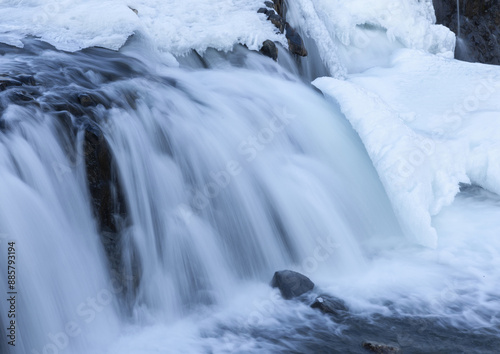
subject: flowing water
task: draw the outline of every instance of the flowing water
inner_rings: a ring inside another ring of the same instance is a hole
[[[18,304],[16,348],[0,343],[1,353],[78,353],[358,352],[363,338],[398,342],[408,352],[452,351],[485,352],[498,347],[498,317],[489,310],[498,300],[495,292],[487,289],[479,294],[484,302],[474,313],[465,314],[445,297],[459,290],[465,305],[478,300],[468,284],[442,286],[444,282],[459,279],[456,268],[447,268],[427,250],[405,243],[389,201],[361,141],[335,104],[329,103],[306,82],[327,71],[316,57],[305,67],[283,54],[279,64],[237,45],[230,54],[209,50],[202,57],[194,53],[178,58],[181,67],[166,66],[161,56],[133,37],[119,52],[95,48],[67,54],[35,39],[27,39],[23,50],[0,44],[0,71],[10,76],[33,75],[35,82],[9,87],[0,93],[0,228],[1,264],[7,264],[4,248],[8,241],[16,241],[18,263],[17,278]],[[88,131],[98,131],[107,143],[113,158],[113,203],[124,204],[113,222],[117,230],[104,230],[94,216],[87,178],[85,141]],[[275,270],[291,268],[308,275],[319,285],[305,302],[283,300],[268,284]],[[346,299],[353,312],[340,323],[310,308],[308,302],[323,291]],[[7,302],[0,305],[2,328],[7,328]],[[0,277],[0,293],[7,293],[7,279],[4,271]],[[81,94],[92,96],[92,104],[82,104]],[[113,251],[103,242],[109,236]]]

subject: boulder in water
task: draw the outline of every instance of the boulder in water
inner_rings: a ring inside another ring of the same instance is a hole
[[[362,343],[362,347],[371,352],[381,354],[389,354],[398,353],[401,351],[400,350],[399,346],[395,345],[389,345],[372,341],[366,341]]]
[[[342,300],[338,298],[332,296],[326,295],[322,295],[317,297],[311,306],[311,308],[316,308],[324,313],[331,314],[335,314],[335,315],[340,313],[347,312],[348,308]]]
[[[300,296],[314,288],[314,283],[307,277],[297,272],[289,270],[283,270],[275,272],[271,284],[272,288],[279,288],[282,296],[286,299],[291,299]]]
[[[262,54],[276,61],[278,57],[278,50],[276,45],[272,40],[267,40],[263,42],[263,45],[260,51]]]
[[[95,106],[95,103],[91,96],[87,94],[81,94],[79,95],[78,96],[78,100],[80,104],[84,107]]]

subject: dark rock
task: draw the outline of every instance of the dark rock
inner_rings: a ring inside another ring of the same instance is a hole
[[[479,62],[491,64],[500,64],[500,1],[468,0],[460,0],[460,36],[457,40],[455,55],[457,59],[474,62]],[[458,21],[457,4],[456,0],[433,0],[433,4],[436,12],[437,23],[445,25],[458,35]]]
[[[289,270],[284,270],[275,272],[271,284],[272,288],[279,288],[282,296],[286,299],[291,299],[299,296],[313,289],[315,284],[307,277],[297,272]]]
[[[83,148],[87,178],[87,182],[92,202],[93,211],[97,221],[101,239],[114,278],[121,282],[126,292],[135,292],[139,284],[141,272],[142,272],[139,259],[133,246],[129,261],[124,264],[123,259],[121,233],[122,225],[117,220],[126,218],[126,210],[121,186],[116,174],[117,168],[109,146],[101,130],[96,124],[88,122],[84,127],[84,143]]]
[[[16,86],[21,86],[22,84],[22,82],[18,81],[18,80],[3,76],[0,76],[0,91],[4,91],[5,90],[9,87]]]
[[[14,94],[11,98],[11,100],[15,102],[18,101],[26,102],[33,101],[34,99],[34,97],[28,93],[24,91],[18,91],[14,93]]]
[[[133,8],[129,6],[129,10],[130,8],[137,16],[138,14],[138,10]]]
[[[288,41],[289,47],[289,51],[294,54],[301,56],[307,56],[308,54],[303,41],[300,35],[287,23],[286,22],[285,31],[285,35]]]
[[[264,4],[265,6],[272,9],[273,7],[274,9],[274,3],[270,1],[265,1]]]
[[[81,94],[79,95],[78,96],[78,100],[80,104],[84,107],[95,106],[96,104],[91,96],[87,94]]]
[[[272,22],[279,30],[282,34],[284,32],[286,23],[285,22],[282,17],[273,12],[270,12],[272,13],[268,16],[268,20]]]
[[[261,13],[268,15],[269,9],[265,8],[258,8],[260,9],[256,12]]]
[[[330,296],[326,295],[321,295],[315,299],[314,303],[311,304],[311,308],[316,308],[324,313],[331,314],[338,314],[342,312],[347,312],[348,308],[342,300],[335,297]]]
[[[283,18],[285,18],[285,9],[283,0],[273,0],[274,6],[273,6],[277,13],[277,14]]]
[[[112,155],[108,144],[100,128],[94,124],[86,124],[84,135],[84,143],[83,150],[85,158],[88,185],[92,200],[94,209],[100,228],[110,232],[116,232],[117,228],[114,218],[114,210],[113,206],[111,185],[112,181]]]
[[[35,86],[36,84],[36,82],[34,76],[30,75],[20,75],[16,77],[16,80],[20,82],[24,85],[31,86]]]
[[[267,40],[263,42],[263,45],[260,51],[262,54],[276,61],[278,57],[278,50],[276,45],[272,40]]]
[[[376,342],[372,341],[364,341],[362,345],[365,349],[371,352],[381,354],[387,354],[398,353],[401,351],[400,350],[399,346],[395,345],[389,345]]]

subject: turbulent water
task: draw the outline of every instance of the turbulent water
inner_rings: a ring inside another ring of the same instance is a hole
[[[23,39],[23,49],[0,43],[0,72],[24,82],[0,91],[0,264],[7,265],[7,243],[15,240],[17,256],[17,346],[9,346],[4,336],[0,343],[1,353],[124,353],[131,353],[363,352],[363,339],[397,344],[406,352],[494,352],[500,344],[500,294],[496,286],[500,255],[497,220],[499,197],[478,187],[464,186],[456,201],[431,220],[441,237],[438,249],[428,249],[408,241],[401,230],[389,198],[362,142],[335,101],[325,99],[309,82],[319,76],[359,73],[370,67],[389,65],[388,55],[404,46],[402,41],[388,41],[384,31],[374,25],[360,26],[357,33],[370,39],[371,46],[360,48],[340,43],[336,67],[322,51],[323,45],[302,22],[299,8],[290,5],[289,20],[299,28],[311,55],[302,60],[289,56],[281,46],[279,63],[237,44],[228,53],[210,49],[175,57],[179,65],[172,66],[172,58],[151,47],[141,36],[131,37],[120,51],[96,48],[67,53],[35,38]],[[287,301],[268,285],[274,271],[291,268],[309,276],[317,287],[300,301]],[[342,318],[331,317],[309,307],[315,296],[325,293],[344,299],[351,311]],[[93,184],[89,160],[96,152],[101,160],[109,148],[109,180]],[[97,220],[94,189],[110,191],[114,220]],[[1,300],[0,321],[4,332],[8,325],[8,302]],[[8,292],[6,271],[0,273],[0,290],[2,297]],[[470,236],[476,232],[481,242]]]

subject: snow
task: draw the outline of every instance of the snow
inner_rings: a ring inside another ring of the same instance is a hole
[[[346,81],[330,78],[321,78],[314,81],[314,85],[339,104],[343,112],[361,137],[386,189],[404,232],[419,244],[430,247],[437,247],[439,237],[431,224],[431,216],[438,214],[444,206],[450,205],[459,190],[459,183],[473,183],[500,195],[500,142],[497,135],[500,130],[500,68],[496,67],[462,62],[414,50],[399,50],[392,58],[390,68],[374,68],[361,74],[350,75]]]
[[[5,43],[22,47],[22,39],[29,35],[41,38],[59,49],[67,51],[76,51],[87,47],[98,46],[118,50],[132,34],[140,35],[151,42],[155,48],[176,55],[182,55],[193,49],[203,53],[208,47],[224,51],[231,50],[234,44],[241,43],[253,50],[258,49],[266,39],[277,41],[286,45],[283,35],[277,34],[274,26],[267,20],[265,15],[257,13],[258,8],[264,5],[257,1],[243,0],[93,0],[0,0],[0,41]],[[130,8],[138,10],[137,16]]]
[[[435,24],[435,16],[431,0],[418,1],[414,0],[375,0],[297,0],[289,4],[289,14],[287,18],[293,26],[299,26],[305,30],[307,35],[317,43],[323,61],[329,69],[331,76],[339,78],[344,77],[348,72],[353,50],[365,57],[369,52],[380,54],[381,46],[378,32],[382,32],[388,44],[392,45],[394,50],[403,47],[422,50],[431,53],[452,56],[455,45],[455,36],[450,30],[443,26]]]

